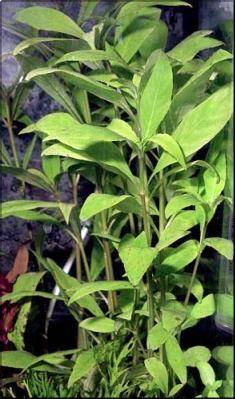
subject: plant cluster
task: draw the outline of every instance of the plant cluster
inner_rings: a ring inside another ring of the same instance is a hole
[[[16,14],[16,20],[28,26],[24,39],[12,52],[22,66],[23,78],[11,94],[3,90],[3,120],[8,130],[13,156],[2,146],[2,172],[15,176],[21,183],[22,199],[2,203],[2,218],[15,217],[38,223],[38,234],[31,239],[30,252],[40,271],[20,273],[12,290],[2,297],[3,303],[18,304],[18,313],[14,329],[9,336],[17,349],[1,352],[3,366],[18,369],[30,395],[45,397],[56,391],[58,395],[78,394],[82,397],[172,397],[189,393],[189,397],[209,397],[232,396],[232,370],[231,347],[217,348],[212,352],[204,345],[185,348],[182,336],[185,330],[194,328],[204,318],[211,316],[215,311],[215,296],[206,290],[197,273],[205,249],[209,247],[228,259],[232,259],[232,243],[224,238],[208,235],[208,226],[213,219],[220,204],[225,200],[231,207],[231,196],[223,195],[228,183],[229,160],[227,146],[232,108],[231,91],[231,53],[219,47],[224,44],[211,36],[211,32],[203,30],[193,33],[169,51],[165,51],[168,31],[166,24],[161,19],[161,6],[191,6],[181,0],[116,1],[104,15],[95,17],[95,24],[90,32],[83,31],[84,24],[93,17],[97,1],[83,2],[77,23],[56,9],[36,6],[23,9]],[[78,324],[78,348],[37,356],[25,350],[24,333],[33,297],[62,301]],[[33,81],[61,106],[61,111],[49,114],[33,123],[26,119],[20,120],[27,125],[19,134],[32,135],[23,160],[19,160],[13,134],[14,121],[21,118],[21,105]],[[76,262],[76,278],[69,275],[52,259],[43,257],[43,242],[46,234],[44,225],[56,225],[73,239]],[[53,201],[28,200],[24,193],[27,185],[35,186],[50,194]],[[73,202],[67,204],[61,200],[60,180],[65,173],[72,185]],[[60,290],[58,295],[36,288],[49,272]],[[36,140],[41,140],[41,170],[30,168],[29,163]],[[80,206],[79,179],[92,182],[94,190]],[[227,365],[227,374],[219,379],[213,368],[212,358]],[[85,225],[89,232],[89,248],[85,245],[82,234]],[[208,59],[198,57],[201,50],[214,49]]]

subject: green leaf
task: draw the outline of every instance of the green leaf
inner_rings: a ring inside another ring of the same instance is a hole
[[[232,89],[230,85],[226,85],[215,92],[199,105],[189,112],[186,115],[173,134],[173,136],[181,147],[186,157],[187,157],[193,154],[214,138],[221,130],[229,120],[232,114]],[[175,160],[168,154],[163,154],[158,163],[158,171],[175,162]]]
[[[61,144],[57,144],[53,145],[44,151],[42,155],[58,155],[86,161],[98,163],[99,164],[106,169],[119,174],[127,178],[133,182],[137,185],[137,180],[132,174],[121,153],[119,149],[112,143],[104,142],[102,143],[97,143],[87,146],[86,150],[75,150],[70,147]]]
[[[210,204],[213,204],[214,202],[220,195],[224,189],[226,180],[226,156],[224,152],[221,152],[216,158],[213,163],[214,168],[216,168],[217,172],[219,175],[219,182],[217,178],[217,177],[213,171],[209,169],[208,169],[204,172],[203,177],[205,188],[205,193],[203,193],[203,199]]]
[[[65,69],[61,68],[50,68],[46,67],[44,68],[39,68],[32,71],[28,73],[26,77],[25,76],[26,81],[50,74],[62,74],[62,77],[69,78],[72,83],[81,89],[86,90],[90,93],[94,94],[96,96],[113,103],[122,104],[122,97],[120,93],[104,84],[98,82],[93,79],[86,76],[80,73]]]
[[[188,240],[179,246],[175,248],[170,247],[165,249],[162,253],[161,258],[161,264],[157,268],[157,275],[164,275],[176,272],[182,269],[196,258],[198,254],[199,246],[198,242],[194,240]]]
[[[151,328],[148,334],[147,343],[148,350],[149,349],[156,350],[161,347],[160,346],[164,344],[169,337],[169,332],[163,328],[162,324],[160,323],[158,323],[158,324]]]
[[[190,206],[197,205],[198,205],[199,202],[197,198],[196,199],[193,195],[187,194],[182,194],[184,195],[179,195],[175,196],[172,198],[171,199],[166,206],[165,211],[165,215],[167,219],[176,214],[181,210]]]
[[[140,103],[140,120],[141,124],[142,136],[144,139],[148,139],[155,134],[157,129],[164,118],[170,106],[171,99],[173,86],[172,70],[171,69],[170,63],[167,57],[163,52],[159,50],[159,54],[154,67],[152,70],[150,77],[147,83],[141,96]]]
[[[195,212],[196,211],[183,211],[177,215],[173,218],[174,219],[169,221],[162,233],[156,247],[159,251],[166,247],[167,247],[174,242],[184,236],[189,233],[188,232],[187,230],[198,224],[197,216]]]
[[[72,209],[74,208],[75,204],[65,203],[59,202],[59,207],[61,211],[61,213],[62,213],[67,224],[69,224],[70,216]]]
[[[49,182],[46,178],[47,177],[43,178],[43,174],[40,175],[40,176],[33,173],[29,171],[23,169],[19,167],[13,167],[9,166],[1,165],[1,172],[15,176],[18,179],[22,181],[37,187],[43,190],[50,192],[52,192],[52,189]]]
[[[103,249],[99,242],[96,239],[93,243],[91,255],[90,270],[91,279],[92,281],[96,280],[104,268],[105,266],[105,261],[104,256]]]
[[[127,195],[117,196],[108,194],[104,194],[95,193],[91,194],[90,194],[83,205],[81,210],[80,215],[81,220],[85,220],[89,219],[95,215],[107,209],[109,209],[131,197],[131,196]]]
[[[208,385],[212,385],[215,381],[215,374],[213,369],[209,363],[205,362],[202,361],[202,362],[197,363],[196,367],[197,367],[199,372],[202,383],[206,386]]]
[[[125,290],[129,290],[133,289],[133,288],[129,282],[125,281],[96,281],[98,282],[86,283],[82,284],[81,288],[76,291],[71,297],[68,303],[68,305],[70,305],[74,302],[80,299],[89,294],[99,291],[112,291]]]
[[[115,48],[119,55],[128,63],[140,48],[142,44],[148,36],[154,29],[154,25],[151,21],[143,19],[137,18],[131,22],[129,26],[124,30],[122,40],[118,41],[118,43]]]
[[[61,167],[60,158],[57,156],[52,156],[48,157],[42,157],[42,167],[43,171],[50,181],[53,183],[55,182],[55,178],[61,173]],[[43,151],[45,149],[45,145],[43,145],[42,147]]]
[[[79,325],[80,327],[86,329],[90,331],[101,333],[111,333],[115,331],[115,323],[112,319],[104,317],[93,317],[83,320]]]
[[[4,218],[16,213],[17,212],[26,211],[35,209],[40,208],[58,208],[59,204],[55,202],[40,201],[28,200],[15,200],[11,201],[5,202],[2,205],[2,212],[1,217]]]
[[[59,296],[49,293],[41,291],[33,291],[35,292],[29,291],[22,291],[13,292],[6,294],[2,297],[2,303],[9,301],[16,302],[22,299],[34,297],[39,297],[47,299],[54,299],[62,301],[65,301],[63,297]]]
[[[112,55],[107,53],[106,51],[98,50],[78,50],[80,51],[75,51],[65,54],[57,60],[53,65],[57,65],[66,62],[88,62],[107,61],[114,61],[119,62],[120,60],[118,56],[116,57],[112,53]]]
[[[132,285],[137,286],[141,279],[152,263],[157,254],[157,250],[153,248],[148,247],[145,233],[143,232],[136,238],[131,235],[126,235],[119,245],[119,255],[124,265],[125,270],[128,278]]]
[[[150,55],[155,51],[159,49],[165,50],[163,49],[166,47],[168,34],[168,29],[166,23],[161,20],[157,20],[159,21],[155,21],[155,26],[153,30],[147,37],[144,42],[139,49],[139,51],[142,57],[147,60]]]
[[[23,369],[24,368],[34,360],[37,357],[32,354],[28,352],[24,351],[5,351],[0,353],[1,357],[1,366],[3,367],[7,367]]]
[[[41,30],[53,31],[63,33],[74,36],[78,38],[82,38],[83,32],[81,28],[70,18],[62,12],[52,8],[36,6],[24,8],[16,13],[15,18],[18,22],[26,24],[34,28]]]
[[[221,41],[215,39],[207,36],[212,33],[210,31],[203,30],[195,32],[182,41],[170,51],[168,53],[169,56],[178,61],[184,64],[194,58],[196,54],[205,49],[217,47],[223,44]]]
[[[168,373],[165,366],[161,361],[154,357],[145,360],[145,366],[151,376],[153,377],[154,381],[162,392],[167,395],[168,391]]]
[[[186,165],[185,158],[184,154],[181,148],[175,139],[171,136],[167,134],[158,134],[156,135],[155,135],[150,138],[151,142],[152,142],[158,145],[163,148],[163,150],[170,154],[183,168],[184,169],[186,169]],[[153,172],[153,174],[155,174],[158,168],[156,164],[156,167]]]
[[[138,143],[138,138],[136,134],[128,123],[120,119],[116,118],[111,121],[111,122],[108,126],[107,125],[108,129],[119,134],[119,135],[132,142],[136,144]]]
[[[169,397],[173,397],[174,396],[183,388],[184,384],[177,384],[170,390],[169,395]]]
[[[208,295],[202,299],[202,301],[197,303],[194,305],[190,314],[190,318],[191,317],[195,319],[198,319],[210,316],[211,315],[215,312],[215,303],[213,294],[210,294]]]
[[[198,362],[207,362],[209,361],[211,357],[211,353],[209,349],[207,347],[201,346],[195,346],[188,349],[184,352],[184,358],[187,366],[194,367],[196,367]]]
[[[41,262],[46,269],[50,271],[57,284],[61,290],[65,293],[67,297],[71,297],[71,292],[75,293],[74,292],[79,289],[82,285],[77,279],[67,274],[59,267],[56,264],[52,259],[47,259],[47,261],[40,259]],[[103,313],[96,302],[95,299],[90,296],[81,299],[76,302],[81,307],[87,309],[95,316],[102,316]]]
[[[32,46],[36,46],[44,42],[68,41],[74,39],[61,38],[56,37],[58,38],[49,37],[51,38],[45,37],[34,37],[32,38],[31,38],[24,40],[17,45],[13,51],[13,55],[15,56],[22,52],[24,50]]]
[[[21,211],[23,210],[20,211],[12,212],[10,216],[12,216],[26,220],[31,221],[36,221],[44,223],[55,224],[59,225],[60,223],[57,219],[45,213],[43,213],[40,211],[30,211],[32,210],[26,211]]]
[[[221,255],[226,257],[227,259],[232,260],[233,258],[233,245],[232,241],[223,238],[215,237],[209,237],[211,238],[206,238],[203,242],[204,245],[211,247],[221,254]]]
[[[234,354],[234,350],[233,346],[223,345],[225,346],[218,346],[214,348],[212,352],[212,356],[216,361],[220,363],[228,366],[233,365],[234,360],[233,356]]]
[[[178,343],[177,339],[173,336],[169,336],[165,344],[167,359],[171,367],[183,385],[187,382],[187,371],[186,364],[185,362],[183,353]]]
[[[84,351],[78,355],[73,369],[68,382],[68,389],[72,386],[83,377],[87,375],[95,366],[96,363],[94,355],[93,350],[87,350],[89,351]]]

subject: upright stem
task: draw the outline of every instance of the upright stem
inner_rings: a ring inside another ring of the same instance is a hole
[[[165,215],[165,199],[164,186],[163,175],[163,171],[160,171],[159,176],[160,181],[159,192],[159,234],[160,236],[165,227],[166,222]],[[165,302],[165,296],[166,284],[165,277],[162,277],[160,280],[161,301],[162,306]]]
[[[20,165],[19,159],[16,147],[13,131],[13,126],[11,114],[10,109],[8,102],[9,101],[6,101],[7,119],[5,122],[6,126],[8,130],[9,138],[13,155],[15,163],[15,164],[18,168]]]
[[[76,276],[79,281],[81,281],[82,276],[81,263],[81,252],[80,247],[78,243],[75,243],[76,264]],[[80,179],[80,175],[79,174],[73,178],[73,200],[75,205],[77,205],[78,201],[78,197],[77,193],[78,185]]]

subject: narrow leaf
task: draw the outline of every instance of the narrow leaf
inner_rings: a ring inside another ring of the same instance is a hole
[[[151,376],[153,377],[154,381],[163,393],[167,395],[168,391],[168,373],[165,366],[161,361],[154,357],[150,358],[145,360],[145,366]]]
[[[90,331],[101,333],[110,333],[115,331],[115,323],[112,319],[104,317],[93,317],[83,320],[79,325],[80,327],[86,329]]]
[[[185,384],[187,380],[187,371],[186,364],[184,358],[183,353],[179,345],[177,340],[174,336],[170,336],[167,340],[165,344],[167,359],[170,365],[182,384]]]

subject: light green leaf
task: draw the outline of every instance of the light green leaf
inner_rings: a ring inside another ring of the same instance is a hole
[[[3,367],[7,367],[23,369],[24,368],[34,360],[37,357],[32,354],[28,352],[24,351],[5,351],[0,353],[1,357],[1,366]]]
[[[54,182],[56,177],[60,174],[61,170],[60,158],[57,156],[52,156],[48,157],[42,157],[42,165],[43,171],[48,178],[53,184]],[[42,148],[45,149],[45,145],[44,144]]]
[[[82,30],[73,20],[63,13],[61,11],[51,8],[36,6],[35,6],[22,9],[15,14],[15,19],[19,22],[26,24],[34,28],[41,30],[53,31],[63,33],[74,36],[78,38],[82,38],[83,34]]]
[[[177,339],[173,336],[169,336],[165,344],[167,359],[174,372],[177,376],[183,385],[187,382],[187,371],[186,364],[184,358],[183,353],[178,343]]]
[[[75,205],[76,204],[65,203],[59,202],[59,207],[62,213],[67,224],[69,224],[70,216],[71,212]]]
[[[68,385],[68,389],[72,386],[83,377],[87,375],[95,366],[96,363],[94,355],[93,350],[87,350],[89,351],[84,351],[78,355],[77,359],[71,374],[69,378]]]
[[[136,134],[128,123],[120,119],[116,118],[111,121],[111,123],[106,127],[110,130],[117,133],[121,136],[130,141],[136,144],[138,143],[138,138]]]
[[[232,260],[233,258],[233,245],[232,241],[223,238],[215,237],[209,237],[211,238],[207,238],[203,241],[204,245],[211,247],[221,254],[221,255],[226,257],[227,259]]]
[[[184,154],[181,148],[175,139],[171,136],[167,134],[159,134],[152,136],[150,139],[150,141],[158,145],[163,148],[163,150],[170,154],[183,168],[184,169],[186,169],[186,165],[185,158]],[[157,165],[153,172],[153,174],[155,174],[158,168],[157,169]]]
[[[89,62],[106,61],[104,60],[110,61],[114,61],[119,62],[120,60],[118,56],[116,58],[112,53],[112,55],[107,53],[106,51],[98,50],[78,50],[80,51],[75,51],[65,54],[57,60],[53,65],[57,65],[66,62]]]
[[[129,290],[133,289],[133,288],[129,282],[125,281],[96,281],[98,282],[86,283],[82,284],[81,288],[76,291],[71,297],[68,303],[70,305],[74,302],[80,299],[89,294],[99,291],[112,291],[125,290]]]
[[[215,374],[213,369],[209,363],[205,362],[202,361],[202,362],[197,363],[196,367],[197,367],[199,372],[202,383],[206,386],[208,385],[212,385],[215,381]]]
[[[12,212],[11,215],[12,216],[22,219],[30,221],[36,221],[44,223],[55,224],[59,225],[60,223],[57,219],[45,213],[43,213],[40,211],[30,211],[32,210],[26,211],[21,211],[23,210],[20,211]]]
[[[161,259],[161,265],[158,265],[157,270],[157,275],[164,275],[176,272],[180,270],[193,261],[197,257],[199,248],[199,243],[195,240],[188,240],[179,246],[175,248],[167,248],[162,252]]]
[[[155,26],[154,30],[150,33],[143,43],[139,49],[139,51],[141,55],[144,59],[148,59],[149,56],[155,51],[159,49],[164,49],[167,43],[168,31],[168,29],[166,23],[161,20],[157,20],[159,21],[155,21]]]
[[[169,397],[173,397],[174,396],[183,388],[184,384],[177,384],[170,390],[169,395]]]
[[[197,217],[195,211],[182,211],[182,212],[178,214],[167,224],[160,237],[159,241],[156,246],[156,249],[161,250],[166,247],[170,245],[174,242],[188,234],[188,229],[192,228],[194,226],[199,223],[198,222]]]
[[[148,334],[147,343],[148,350],[149,349],[157,350],[160,346],[164,344],[169,337],[169,332],[163,328],[162,324],[160,323],[158,323],[158,324],[151,328]]]
[[[140,118],[142,133],[142,138],[147,139],[154,135],[157,129],[164,118],[170,106],[171,99],[173,86],[172,70],[171,69],[170,63],[166,55],[159,49],[159,55],[153,68],[149,79],[147,83],[141,96],[140,103]]]
[[[232,88],[230,85],[226,85],[215,92],[199,105],[189,112],[186,115],[173,134],[173,136],[177,141],[183,150],[186,157],[187,157],[193,154],[214,138],[221,130],[229,120],[232,114]],[[168,154],[163,154],[158,163],[158,171],[175,162],[174,158]]]
[[[83,74],[66,69],[60,68],[50,68],[46,67],[44,68],[39,68],[29,72],[25,78],[28,81],[35,78],[46,75],[51,74],[62,74],[62,77],[69,78],[72,83],[81,89],[86,90],[90,93],[94,94],[94,95],[99,97],[112,103],[122,104],[122,97],[120,93],[104,84],[100,83],[93,79],[88,77]]]
[[[198,199],[193,196],[194,195],[186,194],[182,194],[184,195],[179,195],[175,196],[172,198],[171,199],[166,206],[165,211],[165,215],[167,219],[176,214],[181,210],[190,206],[196,205],[199,203]]]
[[[126,235],[119,245],[119,255],[124,265],[125,270],[128,278],[132,285],[137,286],[143,276],[148,269],[157,254],[157,250],[153,248],[148,247],[145,233],[143,231],[139,236],[135,238],[131,235]]]
[[[228,366],[233,365],[234,360],[233,356],[234,354],[234,350],[233,346],[225,345],[223,346],[218,346],[213,349],[212,354],[213,358],[218,362],[220,363]]]
[[[194,367],[196,367],[198,362],[207,362],[209,361],[211,357],[211,353],[209,349],[207,347],[203,346],[195,346],[188,349],[184,352],[184,358],[187,366]]]
[[[93,317],[83,320],[79,325],[80,327],[86,329],[90,331],[101,333],[111,333],[115,331],[115,323],[112,319],[104,317]]]
[[[54,208],[58,208],[59,204],[55,202],[40,201],[28,200],[14,200],[12,201],[4,202],[2,205],[2,212],[1,217],[4,218],[16,213],[17,212],[26,211],[35,209],[40,208],[49,208],[47,209]]]
[[[215,303],[213,294],[210,294],[208,295],[202,299],[202,301],[197,303],[194,305],[190,314],[190,318],[191,317],[195,319],[198,319],[210,316],[211,315],[215,312]]]
[[[108,194],[104,194],[95,193],[91,194],[90,194],[83,205],[81,210],[80,215],[81,220],[85,220],[89,219],[95,215],[107,209],[109,209],[131,197],[131,196],[127,195],[117,196]]]
[[[205,49],[217,47],[223,44],[222,42],[213,38],[207,36],[211,34],[211,31],[202,30],[195,32],[182,41],[170,51],[168,53],[169,56],[178,61],[184,64],[194,58],[196,54]]]
[[[217,178],[217,177],[213,171],[209,169],[208,169],[204,172],[203,177],[205,188],[205,193],[203,193],[203,199],[210,204],[214,204],[212,203],[217,199],[224,189],[226,180],[226,156],[224,152],[221,152],[216,158],[213,163],[214,168],[216,168],[217,172],[219,175],[219,182]]]
[[[162,392],[167,395],[168,391],[168,373],[165,366],[161,361],[154,357],[145,360],[145,366],[151,376],[153,377],[154,381]]]
[[[13,55],[15,56],[22,52],[24,50],[32,46],[36,46],[44,42],[68,41],[74,39],[61,38],[57,38],[49,37],[51,38],[45,37],[34,37],[32,38],[31,38],[24,40],[17,45],[13,51]]]

